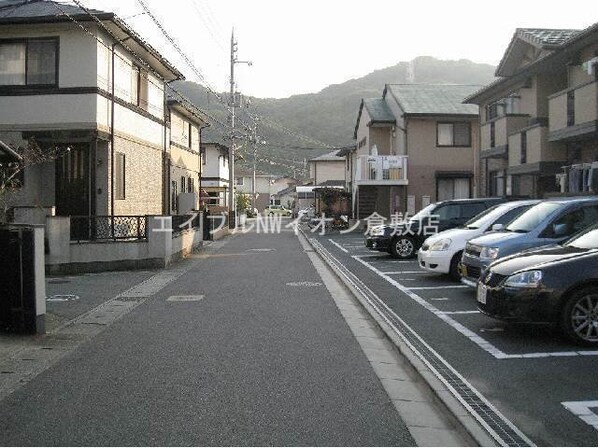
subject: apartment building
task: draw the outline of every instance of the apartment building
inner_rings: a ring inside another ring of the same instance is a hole
[[[566,29],[517,29],[496,71],[498,80],[465,99],[466,103],[479,105],[481,126],[480,141],[480,184],[485,195],[512,195],[538,198],[561,193],[590,192],[589,172],[598,155],[596,132],[597,107],[596,60],[598,53],[598,27],[594,25],[583,31]],[[572,177],[578,179],[578,185],[568,181]]]

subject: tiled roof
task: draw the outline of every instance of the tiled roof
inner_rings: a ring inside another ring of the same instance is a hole
[[[478,106],[469,104],[463,104],[462,100],[483,87],[479,85],[435,85],[413,84],[389,84],[385,87],[384,96],[389,92],[395,97],[405,114],[449,115],[478,115]]]
[[[534,43],[543,47],[547,46],[548,47],[558,46],[564,43],[572,37],[578,34],[581,30],[571,29],[552,29],[530,28],[518,28],[516,34],[523,39]]]
[[[63,3],[58,4],[59,8],[53,4],[57,2],[43,0],[0,0],[0,19],[21,18],[29,18],[53,16],[57,16],[62,15],[61,10],[70,15],[87,14],[84,10],[75,5],[71,5]],[[106,14],[106,12],[94,9],[87,9],[93,14]]]
[[[344,161],[344,157],[340,157],[336,155],[339,151],[340,150],[336,150],[329,153],[324,154],[320,156],[313,158],[309,160],[310,162],[315,161]]]
[[[364,99],[364,105],[368,112],[373,122],[389,122],[393,123],[396,121],[394,116],[388,105],[384,99],[380,98],[371,98],[367,99]]]

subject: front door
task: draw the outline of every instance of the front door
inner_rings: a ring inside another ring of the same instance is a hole
[[[89,187],[89,144],[77,144],[71,146],[71,150],[55,161],[56,189],[56,214],[60,216],[88,216],[90,212]]]

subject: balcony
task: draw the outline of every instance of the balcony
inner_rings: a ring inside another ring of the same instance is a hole
[[[407,156],[359,156],[357,160],[355,178],[355,182],[360,185],[408,185],[407,172]]]
[[[598,80],[565,90],[549,97],[549,119],[550,123],[549,134],[549,140],[554,142],[559,141],[567,141],[580,140],[590,137],[595,137],[595,134],[598,130],[597,124],[598,116]]]
[[[508,138],[509,134],[527,126],[528,124],[528,115],[518,114],[508,114],[485,123],[481,128],[481,158],[502,158],[506,159],[508,154]]]
[[[566,159],[566,150],[564,144],[548,141],[548,127],[544,124],[537,123],[510,134],[508,140],[508,170],[509,174],[551,174],[560,168]]]

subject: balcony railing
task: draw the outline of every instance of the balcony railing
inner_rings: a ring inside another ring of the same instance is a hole
[[[489,151],[502,149],[506,156],[506,148],[508,144],[508,135],[528,125],[529,115],[518,114],[516,115],[505,115],[484,124],[481,128],[481,151]]]
[[[596,132],[596,122],[598,119],[598,81],[593,81],[574,88],[563,91],[549,97],[549,122],[550,140],[554,141],[580,137]]]
[[[378,184],[386,184],[405,185],[408,183],[407,170],[407,156],[361,156],[357,158],[355,181],[362,184],[369,183],[373,185]]]

